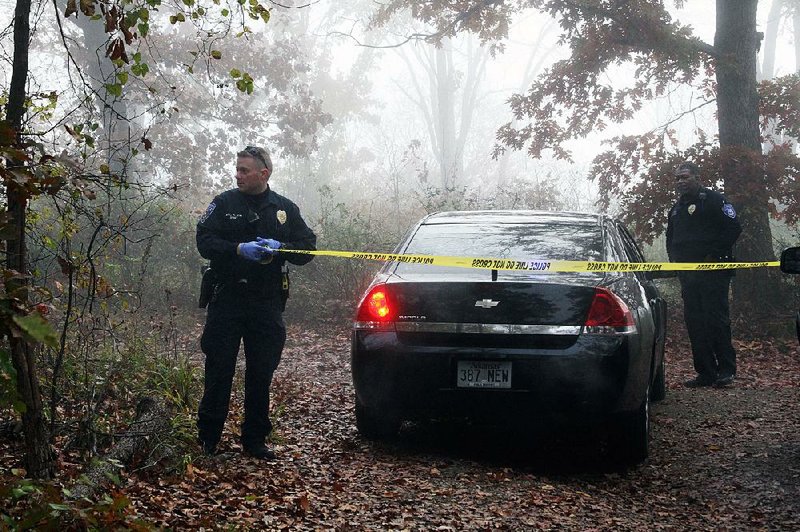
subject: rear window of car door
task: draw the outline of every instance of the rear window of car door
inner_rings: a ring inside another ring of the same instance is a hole
[[[402,253],[409,254],[504,259],[511,259],[523,261],[538,260],[603,260],[603,238],[600,226],[591,224],[484,224],[459,223],[455,224],[432,224],[420,226]],[[400,264],[397,273],[415,271],[426,266]]]

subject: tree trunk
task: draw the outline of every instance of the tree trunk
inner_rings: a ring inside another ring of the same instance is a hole
[[[759,77],[760,80],[766,80],[771,79],[774,75],[775,57],[777,41],[777,36],[779,31],[781,19],[781,13],[784,0],[772,0],[771,6],[767,20],[763,45],[764,53],[763,65]]]
[[[465,74],[461,83],[463,87],[459,112],[459,125],[456,140],[456,163],[457,174],[461,180],[466,178],[464,169],[466,148],[466,143],[472,128],[473,119],[477,116],[480,108],[478,104],[479,90],[486,76],[486,64],[489,54],[485,48],[476,43],[473,37],[468,37],[466,45],[467,50],[466,57]]]
[[[435,79],[431,79],[431,98],[433,102],[432,108],[437,136],[439,168],[443,190],[454,189],[462,176],[457,174],[456,161],[454,100],[456,88],[452,52],[449,41],[434,50]]]
[[[13,366],[17,374],[17,386],[26,408],[22,415],[22,421],[25,443],[25,466],[28,477],[39,479],[51,479],[55,474],[55,465],[54,454],[49,443],[49,434],[45,420],[32,349],[24,340],[16,338],[10,339]]]
[[[25,406],[22,418],[25,441],[25,462],[27,473],[31,478],[50,479],[55,473],[55,464],[44,416],[33,349],[23,339],[9,335],[12,362],[17,375],[17,387]],[[25,108],[30,32],[29,20],[32,0],[17,0],[14,16],[14,50],[12,74],[6,113],[6,117],[10,126],[17,135],[17,142],[20,143],[22,124]],[[11,216],[12,235],[7,242],[7,268],[27,275],[26,224],[27,194],[25,189],[12,182],[6,182],[8,212]],[[18,298],[23,305],[27,302],[26,280],[10,279],[6,282],[7,293]],[[21,166],[22,161],[7,161],[8,167]]]
[[[773,0],[771,6],[768,17],[762,46],[764,51],[764,56],[761,70],[758,74],[758,81],[773,79],[775,73],[775,58],[777,42],[777,38],[780,26],[784,0]],[[775,143],[772,139],[775,135],[776,119],[770,119],[764,129],[762,136],[764,140],[762,144],[762,149],[763,153],[767,154],[775,147]]]
[[[792,17],[793,21],[793,30],[795,49],[795,62],[796,60],[795,71],[800,74],[800,5],[795,5]]]
[[[719,136],[722,159],[721,174],[724,178],[726,194],[737,207],[743,230],[736,249],[738,259],[746,261],[758,261],[775,260],[768,211],[768,195],[761,165],[762,153],[760,139],[756,72],[759,41],[756,31],[756,18],[757,0],[716,0],[716,30],[714,47],[718,55],[715,62],[716,69]],[[762,302],[772,300],[770,294],[776,294],[777,282],[768,269],[739,270],[734,285],[734,309],[739,316],[770,312]]]
[[[112,174],[121,176],[127,181],[132,178],[128,170],[128,159],[131,147],[131,122],[128,116],[128,107],[126,101],[109,93],[105,85],[117,83],[116,74],[118,70],[105,53],[109,38],[102,21],[94,20],[81,14],[74,21],[82,31],[84,38],[84,52],[88,75],[95,98],[95,104],[102,119],[104,138],[99,145]]]
[[[103,485],[108,482],[110,477],[118,472],[121,465],[129,465],[135,456],[152,448],[159,437],[169,430],[169,422],[170,418],[164,405],[152,398],[146,397],[139,401],[137,408],[137,416],[126,433],[122,434],[118,440],[104,457],[94,460],[70,491],[73,499],[92,498]]]

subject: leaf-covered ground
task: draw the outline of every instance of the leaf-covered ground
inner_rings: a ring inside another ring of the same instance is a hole
[[[280,460],[266,464],[240,455],[233,435],[239,419],[230,421],[222,457],[198,459],[188,474],[180,478],[140,481],[132,477],[126,490],[138,513],[152,522],[169,527],[216,527],[228,525],[258,528],[343,529],[517,529],[521,528],[626,529],[800,529],[800,359],[794,343],[739,342],[739,379],[732,389],[684,389],[679,383],[692,376],[690,357],[685,342],[669,343],[669,398],[654,407],[652,454],[647,463],[622,473],[605,468],[592,442],[578,438],[511,441],[507,435],[461,427],[428,425],[409,428],[396,443],[378,445],[361,439],[355,430],[349,364],[349,340],[347,328],[311,332],[294,326],[276,381]]]
[[[323,529],[408,529],[412,530],[521,529],[637,530],[648,529],[800,529],[800,354],[795,342],[738,342],[739,378],[731,389],[684,389],[679,383],[692,376],[690,356],[680,328],[670,330],[674,341],[668,345],[668,398],[653,407],[652,456],[642,465],[620,473],[604,465],[593,438],[557,438],[546,435],[519,440],[498,432],[432,424],[409,427],[396,442],[376,444],[361,439],[355,429],[349,363],[349,332],[345,326],[311,331],[293,325],[273,390],[279,459],[268,463],[241,456],[235,436],[241,412],[238,398],[228,423],[220,457],[195,459],[184,475],[160,478],[151,472],[126,476],[122,490],[133,502],[132,509],[139,517],[157,527],[182,528]]]

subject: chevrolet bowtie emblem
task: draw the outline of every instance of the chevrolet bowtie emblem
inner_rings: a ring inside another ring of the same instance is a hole
[[[490,299],[484,299],[476,301],[475,305],[476,307],[489,308],[496,307],[499,303],[499,301],[494,301]]]

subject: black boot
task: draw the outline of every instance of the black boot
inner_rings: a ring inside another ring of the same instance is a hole
[[[243,450],[246,455],[259,459],[264,460],[274,460],[276,457],[275,453],[264,444],[254,445],[243,446]]]

